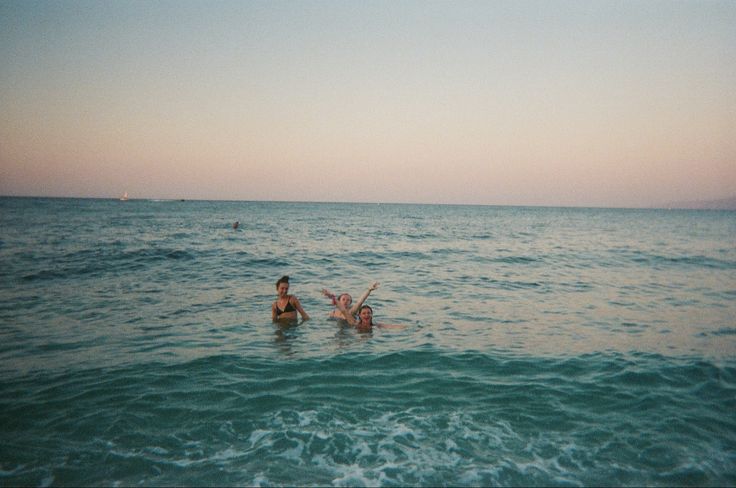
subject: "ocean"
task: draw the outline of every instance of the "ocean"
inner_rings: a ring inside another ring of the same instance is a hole
[[[736,211],[551,208],[435,205],[0,198],[0,486],[222,485],[273,486],[513,486],[670,485],[736,486]],[[326,317],[332,306],[319,292],[324,287],[358,297],[374,280],[381,283],[368,299],[377,322],[402,325],[363,333]],[[299,298],[312,320],[277,325],[270,320],[276,279],[289,274],[292,293]]]

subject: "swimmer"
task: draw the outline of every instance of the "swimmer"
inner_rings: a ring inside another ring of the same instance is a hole
[[[371,331],[373,327],[384,328],[403,328],[403,325],[374,323],[373,320],[373,311],[371,307],[367,305],[360,307],[358,314],[358,319],[357,321],[347,308],[345,308],[343,304],[338,301],[337,306],[342,313],[345,320],[352,326],[356,327],[357,330],[361,332]]]
[[[235,230],[237,230],[239,226],[239,221],[235,221],[232,225],[232,228]]]
[[[345,308],[349,310],[351,315],[355,317],[361,307],[372,291],[377,289],[380,284],[374,281],[354,305],[352,305],[352,296],[347,293],[343,293],[338,296],[336,296],[326,289],[322,289],[322,294],[331,299],[332,299],[333,304],[336,308],[331,311],[329,315],[330,318],[343,319],[343,314],[337,307],[337,302],[341,302]]]
[[[304,321],[309,320],[309,315],[305,312],[296,296],[288,294],[289,286],[289,276],[284,276],[276,282],[276,287],[278,295],[278,299],[272,303],[272,321],[283,320],[296,320],[298,311]]]

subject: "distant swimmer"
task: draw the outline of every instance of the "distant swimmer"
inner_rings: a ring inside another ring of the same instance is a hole
[[[333,304],[336,308],[331,311],[329,315],[330,318],[343,319],[343,314],[337,307],[337,301],[341,302],[345,308],[349,310],[350,314],[355,317],[361,307],[372,291],[377,289],[380,284],[374,281],[354,305],[351,303],[353,302],[352,297],[349,293],[343,293],[337,296],[333,294],[327,289],[322,289],[322,294],[331,299]]]
[[[237,230],[239,226],[239,221],[235,221],[232,225],[232,228],[235,230]]]
[[[302,307],[299,300],[296,296],[288,294],[289,288],[289,276],[284,276],[276,282],[276,287],[278,296],[277,300],[272,303],[272,321],[283,320],[293,320],[297,319],[297,312],[300,314],[303,320],[309,320],[309,316]]]
[[[343,314],[343,316],[350,325],[356,327],[357,330],[361,332],[366,332],[371,331],[373,327],[382,328],[403,328],[403,325],[375,323],[373,321],[373,311],[371,307],[367,305],[363,305],[358,312],[358,319],[351,315],[348,309],[343,306],[343,304],[338,301],[337,306]]]

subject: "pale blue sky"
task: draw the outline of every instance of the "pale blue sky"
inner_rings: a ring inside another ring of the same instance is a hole
[[[0,194],[115,197],[127,190],[133,197],[155,198],[347,201],[613,206],[645,206],[675,200],[720,198],[736,194],[736,1],[491,2],[225,2],[148,1],[38,2],[0,2]]]

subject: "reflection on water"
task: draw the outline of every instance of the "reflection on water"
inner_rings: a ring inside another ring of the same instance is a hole
[[[736,311],[736,220],[730,212],[698,212],[401,205],[299,204],[240,202],[178,202],[169,206],[140,201],[123,207],[102,201],[60,200],[49,206],[45,200],[1,199],[0,226],[4,232],[0,256],[4,265],[3,298],[12,305],[3,310],[7,359],[28,370],[57,364],[124,363],[153,360],[169,361],[219,353],[270,355],[276,343],[281,354],[320,356],[347,350],[391,351],[430,344],[455,350],[507,350],[528,354],[562,355],[604,351],[639,351],[673,355],[736,356],[736,336],[717,332],[732,326]],[[376,322],[405,325],[406,329],[359,334],[325,318],[332,308],[319,291],[324,287],[358,293],[375,280],[382,284],[367,301],[374,309]],[[291,275],[291,289],[313,319],[304,323],[275,326],[269,322],[274,280],[285,274]],[[29,225],[65,239],[52,239],[24,231]],[[286,229],[273,223],[285,213],[293,225]],[[242,222],[237,233],[231,229],[234,220]]]
[[[393,205],[279,204],[244,202],[118,202],[0,198],[0,369],[4,443],[0,443],[1,476],[11,485],[212,485],[602,485],[734,485],[736,428],[733,421],[736,347],[736,221],[732,213]],[[332,307],[319,292],[322,287],[360,290],[375,280],[382,284],[369,298],[377,323],[402,324],[403,329],[375,329],[367,334],[326,317]],[[273,323],[270,316],[276,278],[286,274],[311,320]]]
[[[297,318],[293,319],[282,319],[278,320],[273,323],[274,331],[274,342],[278,347],[279,352],[288,356],[292,356],[295,352],[292,346],[292,342],[299,340],[300,336],[300,332],[299,328],[303,321],[301,321]]]

